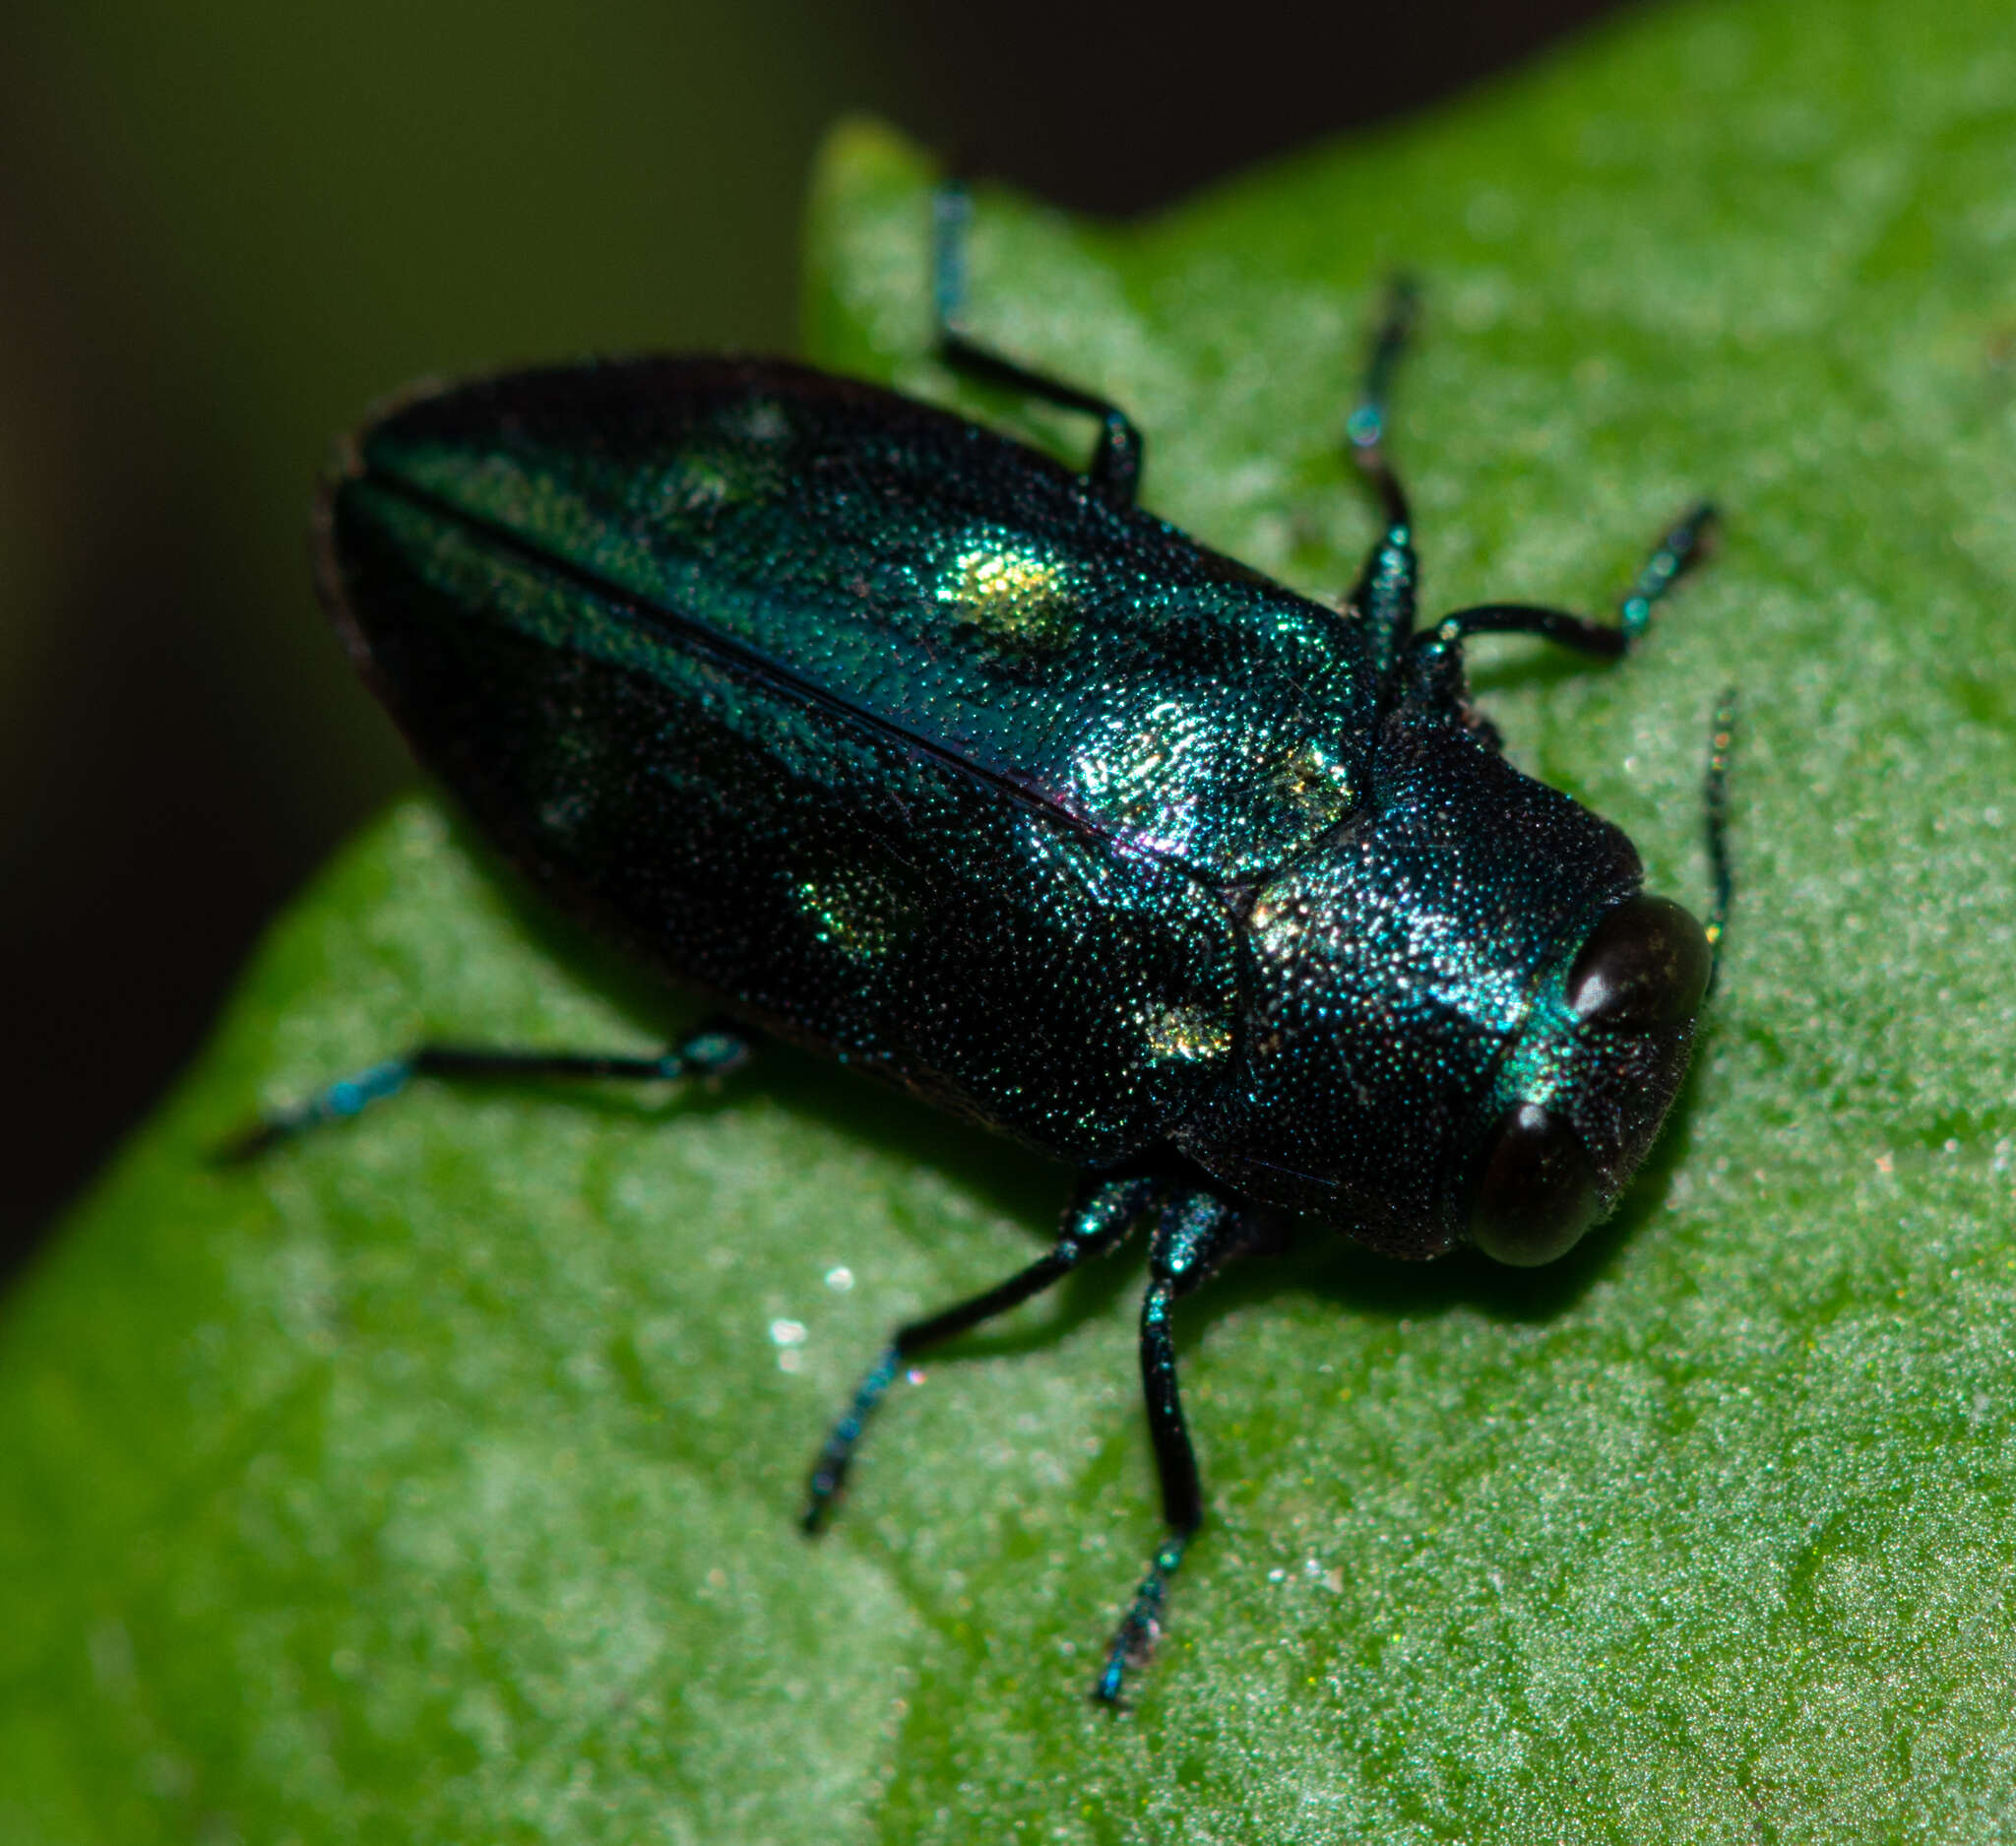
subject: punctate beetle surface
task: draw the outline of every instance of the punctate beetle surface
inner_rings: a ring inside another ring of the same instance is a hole
[[[666,1077],[734,1067],[752,1030],[821,1050],[1083,1170],[1052,1249],[989,1292],[897,1330],[816,1461],[804,1523],[819,1528],[873,1407],[912,1357],[1021,1303],[1145,1224],[1150,1229],[1139,1353],[1167,1531],[1110,1644],[1094,1693],[1111,1702],[1156,1641],[1168,1581],[1204,1512],[1169,1334],[1174,1302],[1300,1213],[1396,1256],[1430,1258],[1468,1241],[1520,1265],[1555,1258],[1609,1209],[1651,1142],[1684,1074],[1726,901],[1719,736],[1709,787],[1717,900],[1710,927],[1643,888],[1639,858],[1621,831],[1511,766],[1466,691],[1463,642],[1476,632],[1527,632],[1606,659],[1625,653],[1703,537],[1705,505],[1668,533],[1610,624],[1510,604],[1418,621],[1410,510],[1383,448],[1386,391],[1414,310],[1401,286],[1379,333],[1349,445],[1383,505],[1384,528],[1340,608],[1308,602],[1138,509],[1142,439],[1112,404],[1017,366],[954,330],[965,194],[939,198],[939,351],[956,370],[1096,417],[1100,438],[1082,474],[991,430],[883,389],[777,360],[673,356],[515,373],[411,398],[355,437],[318,509],[321,590],[355,663],[430,767],[539,890],[669,977],[712,995],[724,1015],[662,1058],[420,1047],[262,1124],[246,1152],[428,1075]]]

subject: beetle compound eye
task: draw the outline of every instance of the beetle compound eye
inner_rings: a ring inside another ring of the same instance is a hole
[[[1602,1202],[1593,1166],[1578,1136],[1565,1119],[1532,1103],[1523,1103],[1508,1111],[1497,1127],[1470,1212],[1472,1241],[1494,1259],[1511,1265],[1532,1266],[1548,1262],[1569,1250],[1599,1216]]]
[[[1703,928],[1687,911],[1668,899],[1640,893],[1607,912],[1592,930],[1570,972],[1567,987],[1568,1006],[1580,1020],[1618,1032],[1645,1033],[1681,1026],[1693,1017],[1706,991],[1712,954]]]

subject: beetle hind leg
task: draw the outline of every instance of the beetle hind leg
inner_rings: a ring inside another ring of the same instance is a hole
[[[1141,432],[1124,412],[1108,400],[1017,363],[969,338],[960,326],[965,294],[965,241],[972,215],[971,194],[961,182],[949,181],[939,186],[933,197],[933,298],[936,350],[941,361],[964,376],[1098,418],[1100,432],[1085,477],[1102,498],[1118,507],[1132,506],[1137,499],[1145,453]]]
[[[534,1081],[557,1079],[651,1081],[722,1077],[743,1066],[751,1054],[747,1035],[729,1023],[714,1020],[697,1029],[668,1051],[655,1056],[477,1048],[426,1044],[325,1087],[301,1104],[267,1114],[221,1148],[217,1158],[225,1165],[251,1161],[275,1146],[324,1124],[351,1118],[371,1105],[398,1094],[418,1077],[489,1081]]]

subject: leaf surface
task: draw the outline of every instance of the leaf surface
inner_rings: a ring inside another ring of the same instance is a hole
[[[1609,672],[1480,647],[1478,685],[1517,760],[1626,826],[1660,889],[1699,902],[1698,778],[1719,689],[1742,690],[1734,813],[1740,902],[1714,1017],[1674,1123],[1615,1221],[1550,1272],[1397,1267],[1326,1241],[1230,1275],[1186,1310],[1181,1346],[1215,1517],[1178,1584],[1171,1631],[1130,1713],[1096,1712],[1082,1692],[1156,1532],[1125,1263],[1086,1277],[894,1393],[834,1534],[808,1546],[793,1521],[810,1450],[892,1322],[994,1280],[1040,1248],[1066,1177],[825,1068],[781,1053],[717,1096],[428,1088],[239,1171],[204,1159],[248,1114],[416,1038],[646,1047],[681,1015],[541,915],[438,808],[410,803],[366,834],[276,927],[201,1062],[0,1310],[0,1835],[12,1840],[1655,1841],[2016,1837],[2016,1625],[2010,1612],[2016,1367],[2016,42],[1998,6],[1787,3],[1650,11],[1426,122],[1280,164],[1138,227],[1099,228],[983,190],[971,264],[974,331],[1138,411],[1156,510],[1304,590],[1334,594],[1373,531],[1338,443],[1379,280],[1401,264],[1423,279],[1430,317],[1402,386],[1397,436],[1436,607],[1489,599],[1598,605],[1671,514],[1704,490],[1726,507],[1725,541],[1627,668]],[[1084,428],[954,388],[923,352],[928,167],[916,152],[865,125],[834,139],[809,231],[812,351],[1083,452]]]

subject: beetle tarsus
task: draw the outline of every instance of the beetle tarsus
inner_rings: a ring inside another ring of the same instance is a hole
[[[394,1095],[406,1087],[435,1048],[423,1048],[415,1052],[384,1061],[331,1084],[298,1106],[270,1113],[220,1148],[215,1158],[221,1165],[243,1164],[262,1156],[272,1148],[318,1126],[354,1117],[370,1105]]]
[[[1704,553],[1718,515],[1713,502],[1703,499],[1692,505],[1669,531],[1646,561],[1630,589],[1619,603],[1617,625],[1629,641],[1635,641],[1648,625],[1655,605]]]
[[[1386,306],[1372,342],[1359,400],[1346,420],[1346,435],[1354,461],[1379,493],[1388,528],[1404,533],[1411,525],[1411,514],[1405,493],[1384,450],[1392,383],[1418,322],[1420,292],[1415,279],[1402,273],[1389,281]]]
[[[1167,1584],[1180,1563],[1189,1535],[1172,1533],[1159,1550],[1110,1642],[1103,1667],[1090,1693],[1094,1700],[1110,1708],[1123,1709],[1122,1691],[1126,1676],[1147,1666],[1161,1637]]]
[[[931,1316],[899,1327],[822,1447],[810,1477],[801,1527],[809,1535],[817,1535],[831,1516],[867,1421],[906,1362],[1024,1303],[1052,1285],[1089,1257],[1102,1254],[1121,1241],[1156,1200],[1157,1182],[1144,1175],[1089,1181],[1081,1187],[1064,1213],[1057,1241],[1044,1255],[999,1284]]]
[[[820,1452],[808,1484],[807,1502],[800,1520],[802,1529],[813,1537],[823,1530],[842,1494],[853,1452],[869,1417],[897,1375],[903,1356],[897,1343],[892,1342],[859,1385],[849,1408],[837,1424]]]

